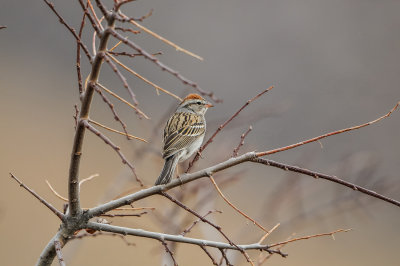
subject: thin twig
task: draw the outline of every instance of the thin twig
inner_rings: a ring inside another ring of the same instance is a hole
[[[240,214],[264,231],[264,232],[268,233],[270,232],[266,229],[260,224],[249,216],[239,209],[228,200],[219,188],[214,179],[210,174],[209,178],[213,184],[215,188],[219,194],[228,205],[230,206]]]
[[[181,75],[180,73],[159,61],[159,59],[154,56],[146,51],[136,44],[120,34],[114,30],[110,30],[109,32],[117,39],[121,41],[139,53],[143,54],[144,57],[154,63],[164,71],[166,71],[174,76],[180,80],[184,85],[188,85],[192,87],[198,91],[201,95],[209,97],[214,101],[217,102],[221,102],[221,100],[216,97],[215,96],[213,92],[208,92],[200,88],[197,84]]]
[[[223,249],[219,249],[220,253],[221,251],[222,257],[225,261],[226,265],[227,266],[233,266],[228,259],[224,250]]]
[[[170,256],[174,264],[174,266],[178,266],[178,265],[171,250],[169,248],[167,244],[164,240],[160,240],[160,241],[164,247],[166,251]]]
[[[178,51],[180,51],[198,59],[202,61],[204,60],[203,58],[181,47],[166,39],[154,32],[143,26],[137,22],[136,22],[134,18],[130,18],[125,15],[121,13],[120,14],[122,18],[122,21],[128,21],[135,26],[139,28],[145,32],[156,38],[169,45],[173,47]]]
[[[294,144],[279,148],[267,151],[257,153],[257,157],[266,156],[264,155],[269,155],[287,150],[313,142],[317,141],[324,138],[335,135],[350,131],[359,129],[368,126],[388,117],[397,109],[400,104],[400,102],[398,102],[388,113],[372,121],[359,125],[331,132],[303,141]]]
[[[84,183],[93,179],[99,176],[99,174],[97,173],[92,175],[91,175],[88,177],[84,179],[79,182],[79,187],[81,187],[83,183]]]
[[[77,45],[76,52],[77,50],[76,61],[76,65],[78,84],[78,89],[80,98],[82,97],[83,89],[82,80],[81,67],[80,63],[81,55],[80,51],[81,47],[79,43],[77,41]],[[86,6],[81,22],[79,31],[78,36],[81,40],[83,31],[85,25],[85,21],[87,9],[88,7]],[[75,104],[76,108],[77,110],[77,106]],[[76,118],[76,122],[77,124],[77,120]],[[76,117],[77,119],[77,114]]]
[[[78,0],[80,4],[82,9],[91,23],[91,24],[93,28],[97,33],[99,36],[100,37],[102,31],[96,23],[95,19],[92,14],[90,14],[87,8],[86,8],[84,3],[83,0]]]
[[[161,91],[173,97],[179,101],[181,102],[182,100],[180,97],[164,89],[152,82],[142,76],[130,68],[125,65],[114,57],[112,55],[108,54],[109,57],[119,65],[132,74],[148,84],[154,87],[157,91]]]
[[[130,139],[136,139],[146,143],[148,143],[145,139],[131,135],[132,134],[127,134],[123,132],[121,132],[117,130],[113,129],[102,124],[93,120],[90,120],[89,118],[89,122],[103,128],[112,132],[117,133],[121,135],[127,136],[129,140]]]
[[[100,138],[107,144],[114,149],[119,156],[122,160],[122,163],[127,165],[131,170],[137,182],[143,187],[144,185],[142,181],[140,180],[136,174],[135,168],[126,158],[122,153],[120,150],[120,147],[117,146],[107,137],[91,125],[89,124],[88,120],[83,120],[81,121],[84,125],[84,126]]]
[[[56,250],[57,257],[59,261],[60,266],[66,266],[66,264],[63,258],[61,250],[61,245],[60,241],[56,240],[57,241],[54,241],[55,250]]]
[[[103,93],[95,84],[94,87],[94,88],[98,94],[102,97],[103,101],[107,104],[113,114],[115,120],[120,123],[125,133],[128,134],[127,127],[126,125],[119,116],[116,111],[113,104],[111,102]],[[126,138],[129,140],[129,137]]]
[[[134,53],[120,52],[108,51],[108,53],[113,55],[116,56],[127,56],[133,58],[139,56],[143,56],[143,55],[138,53]],[[151,54],[154,56],[158,55],[162,55],[163,53],[161,51]]]
[[[136,246],[136,244],[132,242],[127,241],[125,237],[126,236],[121,235],[121,234],[105,232],[99,231],[95,231],[97,232],[92,234],[88,233],[85,233],[71,237],[71,239],[74,239],[79,240],[88,237],[92,237],[94,238],[100,236],[110,236],[117,237],[123,240],[127,246]]]
[[[184,236],[192,230],[195,225],[201,221],[200,217],[199,219],[198,219],[192,223],[189,227],[182,232],[181,235]],[[212,210],[208,211],[204,216],[201,217],[204,218],[210,214],[215,213],[222,213],[222,211],[216,210]]]
[[[280,226],[280,223],[277,223],[274,227],[267,232],[267,233],[257,242],[261,244],[270,234]]]
[[[110,90],[106,88],[106,87],[99,83],[98,84],[97,82],[96,87],[98,86],[99,87],[108,93],[122,102],[126,104],[133,109],[142,116],[147,119],[150,119],[146,114],[137,107],[133,105],[127,101]]]
[[[50,189],[53,193],[55,195],[60,199],[66,202],[68,202],[68,199],[60,195],[51,185],[48,180],[45,180],[46,183]]]
[[[71,33],[74,37],[79,45],[81,46],[85,53],[88,58],[89,62],[92,63],[92,59],[91,57],[88,49],[84,43],[82,43],[81,39],[77,34],[74,28],[73,28],[67,24],[63,17],[59,14],[55,8],[53,3],[52,3],[47,0],[43,0],[49,7],[52,11],[58,18],[60,23],[66,27]]]
[[[246,137],[250,132],[252,130],[252,126],[249,126],[249,128],[246,132],[242,134],[240,140],[241,138],[241,140],[238,145],[233,151],[233,157],[239,156],[238,155],[239,151],[242,146],[244,145],[244,141]]]
[[[107,217],[141,217],[143,215],[148,213],[149,212],[145,211],[137,214],[103,214],[100,216]]]
[[[213,264],[214,265],[218,266],[218,264],[212,256],[204,246],[200,245],[200,247],[207,255],[211,260]]]
[[[101,30],[104,30],[103,26],[101,24],[101,20],[103,19],[99,20],[98,18],[95,11],[94,10],[93,6],[91,2],[91,0],[87,0],[87,3],[91,11],[96,22],[98,26]]]
[[[186,171],[187,172],[191,169],[193,165],[200,157],[201,152],[210,144],[214,141],[213,140],[218,133],[228,124],[236,117],[238,116],[241,111],[258,98],[269,91],[274,88],[274,86],[270,86],[270,87],[264,90],[251,99],[249,100],[237,111],[228,119],[222,124],[221,124],[213,134],[201,147],[198,152],[190,163]]]
[[[11,173],[9,173],[12,179],[14,179],[17,183],[31,194],[36,198],[44,205],[54,213],[60,220],[64,220],[64,215],[54,207],[48,202],[35,192],[24,184],[16,177]]]
[[[200,219],[201,221],[206,223],[210,225],[216,229],[229,243],[231,245],[237,247],[237,248],[245,257],[248,262],[252,263],[250,258],[246,252],[242,249],[238,247],[235,243],[230,240],[224,232],[223,232],[221,227],[216,225],[207,219],[203,217],[193,210],[186,206],[184,204],[170,196],[170,195],[164,192],[160,192],[160,194],[179,206],[188,212],[192,213],[194,215]]]
[[[275,253],[271,253],[266,256],[263,259],[262,257],[262,253],[260,253],[259,258],[257,262],[257,266],[258,266],[262,265],[265,261],[272,257]],[[283,244],[277,247],[277,250],[282,251],[280,250],[288,244],[289,243],[284,243],[286,244]],[[289,237],[286,239],[289,240],[296,234],[294,233]]]
[[[394,199],[390,198],[371,190],[365,188],[355,184],[345,181],[337,177],[325,174],[320,173],[306,169],[274,161],[261,158],[254,158],[250,161],[257,163],[279,168],[288,171],[296,172],[316,178],[321,178],[350,188],[354,190],[382,200],[390,203],[400,207],[400,202]]]
[[[116,65],[107,57],[111,56],[106,54],[104,57],[104,59],[108,64],[114,72],[120,79],[122,81],[123,85],[127,90],[131,97],[131,98],[135,105],[138,105],[138,100],[137,102],[136,96],[130,87],[126,79],[118,69]]]
[[[7,26],[0,26],[0,30],[3,29],[7,28]]]
[[[119,30],[123,32],[130,32],[134,34],[135,34],[135,35],[140,33],[141,32],[136,30],[130,29],[128,29],[120,27],[115,27],[115,30]]]
[[[288,240],[281,242],[280,242],[273,244],[269,245],[268,244],[269,248],[271,248],[285,244],[301,240],[304,240],[312,238],[320,237],[325,236],[332,236],[337,233],[342,232],[347,232],[351,230],[352,229],[340,229],[327,233],[315,234],[313,235],[305,236]]]

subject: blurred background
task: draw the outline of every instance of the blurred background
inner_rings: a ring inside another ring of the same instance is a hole
[[[124,14],[139,17],[154,9],[153,15],[141,23],[166,38],[203,57],[203,62],[179,52],[145,33],[136,35],[128,34],[132,40],[152,53],[163,51],[160,60],[224,100],[207,113],[208,136],[250,98],[272,84],[275,88],[249,106],[221,133],[204,153],[196,169],[208,166],[229,158],[240,140],[240,136],[251,124],[253,128],[240,151],[265,150],[287,145],[335,130],[370,121],[388,112],[400,99],[399,87],[400,75],[400,1],[344,0],[333,1],[319,0],[209,1],[182,0],[154,1],[136,1],[123,7]],[[0,142],[0,255],[4,265],[33,265],[43,248],[58,229],[59,220],[34,198],[16,184],[9,176],[10,171],[60,210],[63,204],[49,189],[44,180],[49,181],[60,194],[67,196],[67,177],[74,130],[74,105],[79,102],[75,67],[76,53],[75,41],[43,1],[19,1],[3,0],[0,4],[0,24],[8,27],[0,31],[1,48],[0,53],[0,119],[2,126]],[[274,243],[287,239],[294,233],[299,236],[352,228],[350,232],[337,234],[334,241],[329,237],[307,240],[287,245],[283,250],[290,255],[285,259],[275,255],[264,265],[398,265],[400,209],[390,204],[326,181],[289,173],[269,167],[247,163],[216,175],[216,180],[225,194],[234,204],[268,228],[282,224],[265,242]],[[399,200],[400,116],[397,110],[390,118],[365,128],[270,156],[271,159],[334,175]],[[115,101],[116,109],[127,124],[131,134],[153,140],[146,146],[110,132],[103,132],[117,143],[137,168],[138,175],[148,186],[152,185],[162,167],[161,150],[161,131],[153,129],[162,127],[166,116],[177,103],[175,99],[164,94],[158,96],[154,88],[124,72],[140,103],[141,109],[150,116],[151,120],[139,120],[132,110]],[[91,207],[138,188],[130,173],[112,149],[88,131],[85,139],[81,173],[81,179],[98,172],[99,177],[83,185],[81,193],[83,207]],[[68,265],[160,265],[164,250],[159,242],[143,238],[127,237],[137,246],[128,246],[118,237],[100,236],[70,242],[63,250]],[[224,213],[209,215],[237,243],[257,242],[264,233],[222,202],[208,179],[174,189],[171,193],[202,214],[216,208]],[[141,217],[107,218],[112,224],[178,234],[196,219],[174,209],[173,204],[158,196],[139,202],[137,206],[151,206],[157,209]],[[136,71],[162,87],[182,96],[192,90],[144,59],[138,57],[133,59],[124,58],[124,62]],[[179,265],[208,265],[212,262],[198,247],[178,245],[174,252]],[[55,7],[73,27],[79,28],[82,12],[77,1],[56,1]],[[90,118],[121,130],[100,97],[96,94]],[[103,84],[129,100],[128,94],[108,66],[104,65],[100,79]],[[224,241],[216,231],[198,224],[187,236]],[[234,265],[246,265],[244,259],[235,253],[228,253]],[[82,54],[82,69],[84,78],[89,74],[88,63]],[[87,26],[83,39],[91,46],[91,31]],[[257,259],[259,252],[249,252],[252,258]],[[105,3],[110,8],[112,0]]]

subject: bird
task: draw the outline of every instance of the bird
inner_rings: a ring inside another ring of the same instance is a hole
[[[206,126],[205,114],[208,109],[209,108],[214,106],[198,94],[188,94],[178,106],[174,114],[168,120],[164,129],[163,140],[163,157],[165,161],[162,171],[155,183],[155,185],[167,184],[170,182],[178,163],[186,160],[199,150],[205,136]]]

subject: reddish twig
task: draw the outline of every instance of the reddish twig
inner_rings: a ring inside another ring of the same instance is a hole
[[[52,3],[47,0],[43,0],[49,7],[58,18],[60,23],[66,27],[71,33],[74,37],[79,45],[81,46],[85,53],[88,58],[89,62],[92,63],[92,59],[90,55],[89,51],[85,44],[82,43],[81,39],[77,34],[75,30],[75,29],[68,25],[61,15],[59,14],[55,8],[53,3]]]
[[[270,232],[266,229],[264,227],[249,216],[239,209],[234,205],[227,199],[219,188],[214,179],[210,174],[209,178],[213,184],[215,188],[224,201],[235,210],[244,217],[249,220],[258,227],[264,231],[264,232],[268,233]]]
[[[221,262],[222,264],[222,259],[224,259],[227,266],[233,266],[233,264],[231,264],[226,255],[225,251],[223,249],[219,249],[222,255]]]
[[[119,30],[123,32],[130,32],[134,34],[135,34],[135,35],[140,33],[140,31],[136,30],[119,27],[115,27],[115,30]]]
[[[106,126],[96,121],[89,119],[89,122],[105,129],[110,131],[127,137],[128,139],[129,140],[134,139],[142,141],[146,143],[148,143],[145,139],[122,132],[119,131],[112,128]]]
[[[108,105],[110,109],[113,114],[115,120],[120,123],[125,133],[128,135],[127,127],[126,125],[121,119],[117,113],[115,109],[113,104],[111,102],[103,93],[97,86],[96,84],[94,87],[96,91],[102,98],[104,102]],[[127,137],[129,141],[129,137],[127,135]]]
[[[222,124],[220,125],[214,133],[202,146],[191,162],[190,162],[187,170],[185,171],[187,172],[191,169],[193,165],[199,158],[201,153],[213,140],[218,133],[228,124],[236,117],[240,114],[239,113],[251,103],[261,96],[269,91],[274,88],[274,86],[270,86],[270,87],[264,90],[251,99],[249,100],[237,111],[228,119]]]
[[[183,236],[184,236],[191,231],[194,226],[201,221],[200,217],[199,219],[195,221],[186,229],[180,234]],[[215,213],[222,213],[222,211],[216,210],[212,210],[208,211],[204,216],[201,217],[204,218],[210,214]]]
[[[76,62],[76,66],[78,82],[78,86],[79,94],[80,98],[81,98],[83,91],[82,77],[81,70],[80,62],[81,56],[80,51],[81,47],[79,43],[77,41],[77,49]],[[87,9],[88,7],[86,6],[81,22],[81,23],[79,31],[78,36],[81,40],[83,31],[85,25],[85,21]]]
[[[14,179],[17,183],[31,194],[36,198],[44,205],[54,213],[59,219],[63,221],[64,219],[64,215],[54,207],[48,202],[35,192],[24,184],[16,177],[11,173],[9,173],[12,179]]]
[[[121,14],[121,17],[117,17],[117,21],[118,20],[122,22],[129,22],[133,20],[134,21],[139,21],[141,22],[152,15],[153,11],[153,9],[149,9],[151,10],[146,14],[142,16],[137,18],[131,17],[126,17],[125,15]]]
[[[312,235],[306,236],[301,237],[288,240],[281,242],[276,243],[268,246],[270,248],[293,242],[301,240],[305,240],[307,239],[319,237],[326,236],[334,236],[334,234],[341,232],[347,232],[351,230],[352,229],[339,229],[328,233],[324,233]]]
[[[111,33],[114,37],[138,52],[142,54],[147,59],[151,61],[161,68],[161,70],[166,71],[174,76],[180,80],[183,84],[188,85],[192,87],[198,91],[201,95],[209,97],[215,101],[216,102],[221,102],[221,100],[215,97],[214,93],[212,92],[208,92],[200,88],[197,84],[181,75],[180,73],[159,61],[159,59],[154,56],[146,51],[136,44],[120,34],[114,30],[110,30],[110,35]]]
[[[272,160],[269,160],[261,158],[254,158],[249,161],[279,168],[288,171],[296,172],[316,178],[319,178],[334,182],[360,192],[396,205],[396,206],[400,207],[400,202],[375,192],[375,191],[370,190],[352,183],[345,181],[334,176],[324,174],[313,171],[295,166],[290,165],[276,162]]]
[[[85,6],[83,0],[78,0],[80,4],[83,11],[86,15],[89,20],[90,21],[93,28],[100,38],[101,34],[102,31],[97,24],[95,19],[91,13],[90,15],[90,13]],[[88,1],[89,6],[90,5],[90,1]]]
[[[290,145],[283,147],[267,151],[257,153],[257,157],[266,156],[264,155],[269,155],[287,150],[313,142],[317,141],[324,138],[335,135],[350,131],[359,129],[368,126],[388,117],[397,109],[400,104],[400,102],[398,102],[388,113],[372,121],[359,125],[339,130],[332,132],[327,133],[314,138],[310,139]]]
[[[81,123],[83,123],[85,127],[96,135],[100,138],[107,144],[114,149],[119,156],[122,160],[122,163],[127,165],[131,170],[137,182],[143,187],[144,185],[142,181],[140,180],[136,174],[135,168],[126,158],[122,153],[120,150],[120,147],[116,146],[109,138],[104,135],[99,131],[91,125],[89,124],[88,120],[81,120]]]
[[[211,260],[213,264],[214,265],[218,266],[219,265],[208,251],[205,247],[205,246],[200,245],[200,247],[207,255]]]
[[[178,265],[174,257],[173,253],[169,248],[166,242],[162,240],[160,240],[160,241],[164,247],[166,251],[170,256],[174,264],[174,266],[178,266]]]
[[[137,102],[136,96],[130,87],[126,79],[123,75],[118,69],[117,67],[110,59],[106,54],[104,57],[104,59],[109,65],[114,72],[120,79],[122,81],[123,85],[127,90],[131,97],[131,98],[135,105],[138,105],[138,100]]]
[[[231,157],[237,157],[238,155],[238,153],[240,149],[244,144],[244,141],[246,137],[250,132],[252,130],[252,126],[249,126],[249,128],[246,132],[242,134],[240,138],[241,140],[238,145],[233,151],[233,156]]]
[[[207,223],[213,227],[228,241],[230,245],[236,247],[244,256],[248,262],[252,263],[250,258],[247,253],[233,242],[227,236],[222,230],[221,226],[216,225],[207,219],[203,217],[193,210],[186,206],[184,204],[170,196],[170,195],[162,191],[161,190],[160,194],[179,206],[185,210],[191,213],[197,217],[203,222]]]

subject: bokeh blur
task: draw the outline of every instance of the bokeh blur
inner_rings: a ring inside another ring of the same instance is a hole
[[[275,88],[252,104],[217,137],[195,169],[208,166],[230,157],[242,134],[251,124],[253,128],[240,151],[265,150],[290,144],[331,131],[370,121],[388,112],[400,99],[400,1],[346,0],[288,0],[238,1],[155,0],[134,2],[124,6],[123,13],[139,17],[154,8],[153,15],[141,23],[166,38],[203,57],[203,62],[180,52],[145,33],[134,35],[127,33],[131,39],[152,53],[163,51],[160,60],[221,98],[224,102],[207,112],[208,135],[250,98],[272,84]],[[63,204],[48,188],[45,179],[62,195],[67,196],[67,177],[74,130],[74,105],[79,103],[75,65],[76,59],[76,42],[42,0],[24,1],[1,0],[0,5],[0,24],[8,27],[0,31],[0,119],[1,123],[0,154],[0,254],[2,265],[32,265],[58,228],[59,220],[8,176],[10,171],[60,210]],[[279,222],[281,226],[265,241],[272,244],[286,239],[294,233],[299,236],[352,228],[350,232],[337,234],[334,241],[329,237],[306,240],[288,245],[283,250],[290,255],[285,259],[275,255],[264,265],[398,265],[400,211],[398,207],[329,182],[248,163],[214,176],[218,182],[234,176],[235,181],[221,187],[228,199],[269,229]],[[297,165],[339,177],[399,200],[400,115],[397,110],[391,117],[374,125],[270,156],[274,160]],[[99,172],[99,177],[83,185],[81,193],[83,207],[91,207],[138,187],[129,172],[112,149],[88,131],[81,168],[81,179]],[[70,242],[63,250],[68,265],[159,265],[164,249],[158,241],[128,237],[137,246],[129,246],[118,237],[100,236]],[[236,243],[256,242],[264,233],[225,204],[205,179],[197,193],[186,186],[175,188],[174,193],[193,193],[185,198],[187,206],[195,207],[198,200],[210,193],[210,201],[195,208],[203,214],[212,209],[223,210],[222,214],[210,215]],[[131,109],[117,102],[116,107],[132,134],[150,139],[153,129],[177,101],[166,94],[157,95],[154,88],[124,72],[142,107],[152,120],[139,120]],[[156,135],[145,154],[137,152],[145,145],[105,131],[136,166],[138,174],[147,185],[152,185],[162,167],[161,150],[161,130]],[[184,214],[171,212],[173,205],[160,197],[139,202],[137,206],[153,206],[157,209],[142,217],[109,218],[112,224],[172,233],[175,224],[183,231],[186,227],[179,223]],[[138,57],[123,61],[142,75],[164,88],[182,96],[192,90],[148,61]],[[212,262],[199,247],[178,245],[174,253],[179,265],[208,265]],[[79,27],[82,14],[78,1],[56,1],[54,6],[75,29]],[[96,95],[90,117],[104,124],[121,129],[100,97]],[[105,64],[100,79],[102,83],[128,100],[128,95],[120,82]],[[188,236],[224,241],[217,232],[204,225],[199,225]],[[229,253],[235,265],[246,265],[243,257]],[[91,30],[86,26],[83,39],[91,47]],[[83,54],[82,68],[85,78],[89,72],[88,64]],[[260,252],[249,252],[255,260]]]

